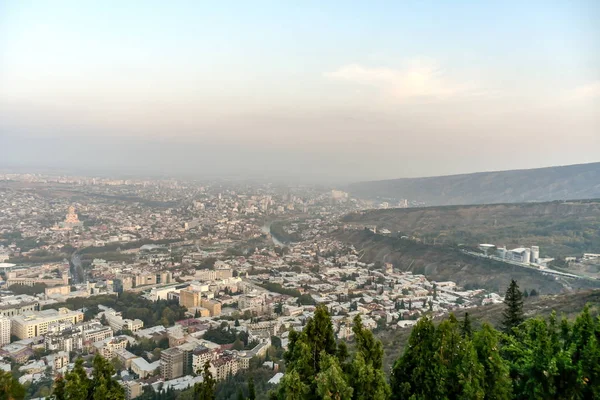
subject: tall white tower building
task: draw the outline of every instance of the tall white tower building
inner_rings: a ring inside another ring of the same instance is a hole
[[[4,316],[0,316],[0,345],[10,344],[11,330],[11,322],[10,318]]]
[[[532,246],[531,249],[531,262],[536,263],[538,262],[540,254],[539,247],[537,246]]]

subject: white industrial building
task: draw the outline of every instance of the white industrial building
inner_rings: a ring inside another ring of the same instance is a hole
[[[521,248],[517,248],[510,250],[506,251],[505,255],[505,259],[512,261],[529,264],[531,261],[531,248],[523,248],[519,247]]]
[[[484,251],[486,255],[492,256],[493,255],[505,260],[526,264],[537,264],[544,265],[553,259],[546,259],[540,258],[540,251],[538,246],[531,246],[530,248],[522,247],[516,248],[509,250],[504,246],[496,248],[493,244],[480,244],[479,248]]]

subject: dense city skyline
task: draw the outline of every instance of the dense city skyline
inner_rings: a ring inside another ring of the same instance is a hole
[[[549,1],[302,1],[202,2],[187,0],[162,1],[0,0],[0,397],[13,399],[212,400],[276,400],[549,399],[600,399],[600,210],[600,4],[598,0]]]

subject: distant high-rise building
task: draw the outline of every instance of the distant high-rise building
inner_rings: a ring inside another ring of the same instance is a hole
[[[125,382],[124,386],[126,394],[126,398],[129,400],[132,400],[142,395],[142,386],[139,382],[135,381],[127,381],[129,382]]]
[[[531,249],[531,262],[536,263],[537,263],[540,257],[540,251],[538,246],[532,246]]]
[[[124,290],[123,287],[123,282],[121,279],[117,278],[116,277],[113,281],[113,292],[120,294],[122,294]]]
[[[11,322],[10,318],[2,316],[0,318],[0,345],[10,344],[11,328]]]
[[[209,310],[210,314],[212,317],[221,315],[221,304],[219,301],[208,299],[201,299],[201,306]]]
[[[165,381],[177,378],[182,376],[184,371],[184,352],[177,347],[164,350],[161,354],[161,371],[163,378]]]
[[[197,291],[181,289],[180,293],[179,302],[180,305],[189,309],[196,308],[200,306],[201,293]]]
[[[335,201],[340,201],[347,200],[348,198],[348,193],[342,191],[336,190],[332,190],[331,193],[331,199]]]

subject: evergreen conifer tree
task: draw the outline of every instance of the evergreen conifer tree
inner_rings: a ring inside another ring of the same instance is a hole
[[[0,370],[0,400],[23,400],[25,397],[25,390],[23,386],[13,377],[11,373]]]
[[[467,338],[471,338],[473,333],[471,323],[470,317],[468,312],[466,312],[462,323],[461,326],[461,333],[463,337]]]
[[[362,400],[383,400],[388,398],[390,393],[390,389],[387,383],[382,369],[383,361],[383,347],[381,341],[377,340],[371,331],[364,328],[360,317],[358,314],[354,319],[353,330],[356,346],[356,352],[350,368],[350,381],[353,388],[354,388],[353,399]]]
[[[88,378],[84,368],[83,367],[83,359],[78,359],[75,363],[74,369],[65,375],[64,395],[66,399],[87,399],[90,391],[91,382]]]
[[[478,399],[483,397],[482,380],[483,382],[483,368],[477,359],[477,355],[469,338],[462,337],[458,321],[452,313],[449,318],[441,323],[436,330],[435,335],[435,358],[440,367],[440,386],[445,398],[457,398]]]
[[[210,371],[210,362],[208,361],[204,364],[202,373],[203,381],[194,385],[194,400],[215,400],[215,392],[216,382],[212,375]]]
[[[88,378],[87,374],[83,366],[83,359],[79,358],[75,363],[75,367],[62,378],[59,377],[55,382],[52,398],[58,400],[84,400],[88,399],[98,400],[102,399],[121,400],[125,400],[125,393],[124,389],[116,380],[112,378],[115,372],[114,368],[109,361],[97,354],[93,360],[93,366],[92,379]]]
[[[353,389],[348,382],[344,373],[335,357],[323,352],[320,361],[320,371],[316,378],[316,393],[319,399],[328,400],[351,400],[352,398]]]
[[[337,350],[336,354],[341,364],[345,363],[349,356],[348,348],[345,341],[339,341],[337,345]]]
[[[256,396],[254,381],[252,377],[249,379],[248,388],[248,400],[255,400]]]
[[[526,321],[518,328],[513,330],[513,335],[508,339],[506,348],[507,356],[510,362],[511,374],[515,394],[517,398],[546,399],[557,399],[555,380],[558,374],[558,369],[556,361],[556,357],[547,323],[541,318],[534,318]]]
[[[309,319],[301,334],[291,330],[289,337],[288,350],[284,355],[288,370],[294,369],[298,374],[301,381],[309,387],[307,398],[312,399],[318,398],[316,391],[317,388],[315,378],[320,371],[321,365],[320,361],[323,354],[334,355],[338,353],[338,347],[336,343],[331,320],[327,308],[323,305],[319,305],[316,309],[313,317]],[[287,399],[287,383],[281,385],[282,396]],[[290,378],[288,383],[296,385],[292,390],[298,390],[297,382]]]
[[[395,400],[424,399],[432,399],[443,398],[443,393],[440,387],[440,366],[436,359],[435,334],[435,328],[430,317],[424,317],[418,321],[411,333],[407,348],[404,353],[394,364],[390,380],[391,392],[391,399]]]
[[[523,299],[516,280],[512,280],[506,292],[504,301],[505,307],[502,318],[502,325],[504,332],[511,334],[513,329],[518,326],[524,321],[523,306]]]
[[[473,342],[477,355],[479,361],[483,367],[484,378],[482,384],[486,399],[493,400],[510,400],[512,397],[512,384],[510,379],[508,363],[501,357],[500,351],[499,334],[489,324],[484,323],[480,331],[476,332],[473,337]]]
[[[62,375],[60,375],[54,380],[53,393],[50,399],[57,400],[66,400],[65,393],[65,381]]]
[[[125,395],[124,388],[115,380],[111,377],[115,374],[115,369],[109,361],[97,354],[93,360],[93,375],[90,388],[93,393],[94,399],[124,399]]]
[[[293,369],[291,371],[287,372],[282,379],[282,383],[280,393],[278,398],[288,400],[302,400],[306,399],[309,394],[310,389],[308,384],[304,383],[297,370]]]

